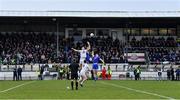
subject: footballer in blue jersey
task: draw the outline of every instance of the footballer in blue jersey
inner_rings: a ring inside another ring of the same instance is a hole
[[[96,81],[98,78],[97,74],[98,68],[98,64],[100,61],[104,63],[104,61],[100,58],[98,54],[95,54],[92,59],[93,63],[92,67],[93,67],[94,80]],[[93,54],[92,53],[92,55],[93,55]]]
[[[86,54],[86,60],[88,64],[91,60],[91,57],[88,51]]]

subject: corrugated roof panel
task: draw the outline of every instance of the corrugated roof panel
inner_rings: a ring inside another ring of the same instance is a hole
[[[180,17],[180,11],[20,11],[4,10],[0,10],[0,16],[9,16],[30,17],[34,17],[32,16],[37,17],[35,16],[44,17]]]

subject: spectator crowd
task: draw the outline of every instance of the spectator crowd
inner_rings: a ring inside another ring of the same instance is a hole
[[[117,39],[113,41],[114,40],[110,37],[106,38],[92,38],[94,39],[87,38],[82,40],[84,41],[80,42],[76,42],[73,38],[66,38],[60,37],[59,40],[59,51],[57,55],[57,43],[56,36],[55,34],[37,33],[39,34],[33,33],[24,34],[26,33],[5,34],[2,34],[1,32],[0,37],[0,64],[24,64],[29,63],[27,64],[34,63],[57,63],[61,62],[63,63],[67,63],[71,62],[72,57],[79,57],[78,53],[72,51],[71,48],[73,47],[77,49],[81,49],[81,45],[82,47],[85,42],[90,41],[92,46],[92,49],[98,51],[99,55],[108,63],[112,63],[123,62],[123,53],[122,49],[123,47],[121,42]]]
[[[180,49],[178,48],[178,44],[174,38],[173,37],[169,37],[166,39],[162,37],[158,38],[150,37],[144,37],[140,40],[136,40],[136,38],[133,38],[129,41],[128,46],[124,43],[116,38],[114,41],[112,37],[95,37],[85,38],[81,41],[79,42],[74,40],[74,38],[65,38],[60,36],[59,39],[59,52],[57,52],[57,39],[55,34],[39,33],[29,32],[31,33],[18,33],[4,34],[0,33],[0,64],[16,64],[37,63],[57,63],[61,62],[63,63],[67,63],[71,62],[72,58],[75,57],[79,57],[78,53],[71,50],[72,47],[77,49],[81,49],[82,46],[88,41],[90,42],[91,46],[92,46],[91,51],[97,51],[101,57],[107,63],[122,63],[126,61],[124,54],[126,51],[131,52],[140,51],[144,52],[148,55],[149,61],[155,62],[168,61],[174,62],[179,61],[180,61]],[[125,48],[128,47],[128,49]]]
[[[127,50],[132,51],[139,51],[144,52],[148,55],[149,61],[154,62],[158,62],[156,63],[161,62],[167,61],[174,62],[179,62],[180,60],[180,51],[178,43],[173,37],[167,37],[166,39],[163,37],[156,38],[154,37],[143,37],[139,40],[135,40],[137,39],[134,37],[133,37],[130,42],[130,47],[132,47]]]

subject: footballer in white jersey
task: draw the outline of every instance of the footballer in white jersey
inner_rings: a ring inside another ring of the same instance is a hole
[[[85,46],[84,48],[83,46],[81,50],[79,50],[72,48],[72,50],[73,50],[80,53],[80,57],[79,64],[82,66],[84,64],[84,60],[86,60],[86,55],[90,49],[91,47],[90,48],[90,44],[91,43],[87,42],[88,46],[85,50]]]
[[[84,80],[85,82],[88,78],[88,74],[87,76],[88,71],[90,71],[88,64],[87,65],[86,60],[84,60],[84,64],[82,66],[80,73],[80,77],[79,82],[81,87],[83,87]]]
[[[86,58],[87,51],[86,48],[85,50],[83,46],[82,49],[83,50],[79,50],[80,56],[80,58],[79,63],[82,64],[85,62],[83,61],[87,59]]]
[[[84,63],[80,72],[80,76],[82,76],[87,77],[86,73],[89,71],[89,67],[87,63]]]

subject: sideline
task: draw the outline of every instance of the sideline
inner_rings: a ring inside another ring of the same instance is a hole
[[[28,82],[18,85],[14,87],[10,88],[0,91],[0,93],[4,93],[17,88],[22,86],[30,84],[35,82],[36,81],[31,81],[29,82]]]
[[[121,88],[132,91],[145,94],[156,96],[166,99],[173,100],[177,100],[171,97],[166,96],[158,94],[145,91],[141,90],[139,90],[131,88],[128,87],[115,84],[104,82],[99,82],[102,84],[116,87]]]

